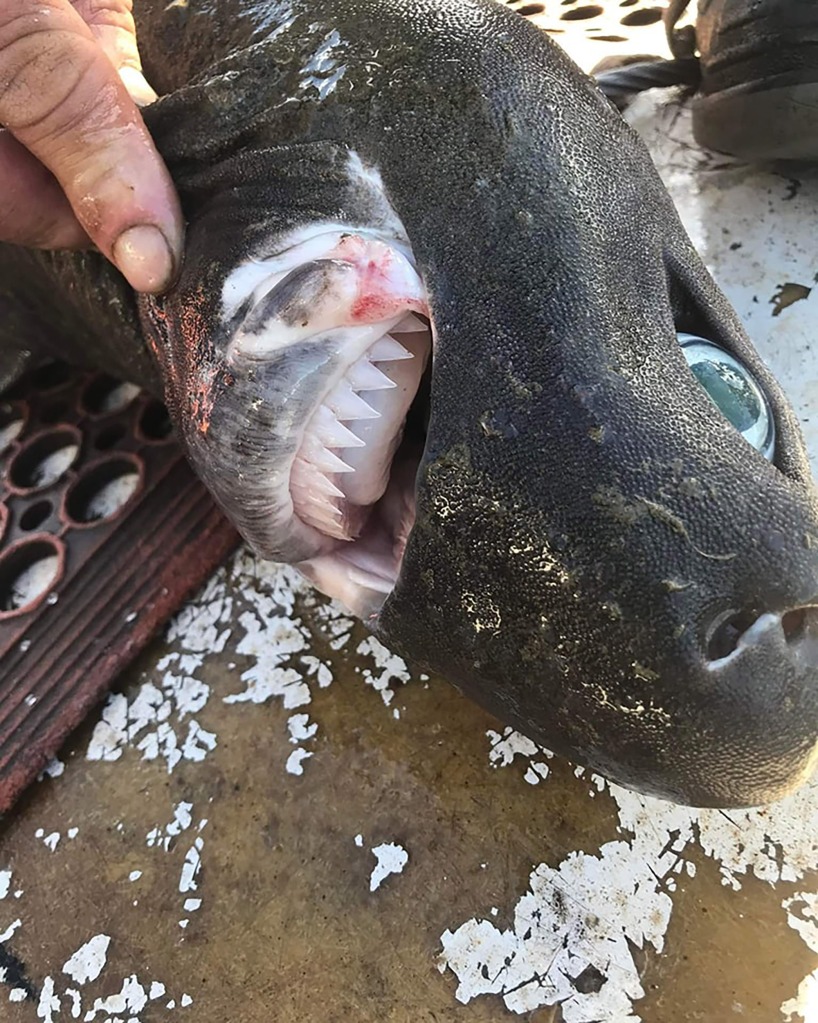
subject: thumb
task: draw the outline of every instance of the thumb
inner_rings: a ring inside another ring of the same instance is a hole
[[[122,79],[83,17],[65,0],[5,0],[0,5],[0,123],[54,175],[66,196],[81,227],[101,251],[113,261],[137,291],[159,292],[171,284],[180,263],[183,232],[182,217],[174,187]]]

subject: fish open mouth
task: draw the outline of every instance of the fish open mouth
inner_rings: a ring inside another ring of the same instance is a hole
[[[423,408],[419,397],[431,349],[431,332],[428,322],[411,315],[378,340],[350,367],[313,413],[290,472],[290,488],[295,516],[335,543],[331,550],[296,565],[319,590],[341,601],[363,619],[376,612],[395,585],[415,515],[415,479],[423,448]]]
[[[258,444],[263,471],[250,504],[258,510],[252,521],[237,524],[260,555],[293,564],[319,589],[365,619],[375,615],[395,585],[415,515],[415,478],[425,442],[433,332],[426,295],[407,242],[376,232],[326,230],[288,246],[281,254],[244,267],[225,284],[224,303],[235,324],[227,358],[229,371],[248,380],[264,374],[269,383],[250,404],[270,429]]]

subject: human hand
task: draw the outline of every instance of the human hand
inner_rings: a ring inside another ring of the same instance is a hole
[[[136,291],[157,293],[171,285],[182,257],[183,221],[174,186],[136,107],[157,98],[141,73],[130,0],[0,0],[0,126],[0,204],[0,239],[37,248],[97,248],[117,266]]]

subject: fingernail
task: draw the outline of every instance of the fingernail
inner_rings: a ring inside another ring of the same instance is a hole
[[[119,68],[119,75],[129,94],[138,107],[144,107],[154,102],[158,98],[156,93],[139,70],[131,66],[125,66]]]
[[[129,228],[121,234],[114,244],[111,258],[136,292],[155,293],[162,291],[170,285],[174,272],[174,263],[171,252],[165,237],[157,227],[149,225],[140,225]]]

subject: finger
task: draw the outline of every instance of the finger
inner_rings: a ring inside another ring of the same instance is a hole
[[[84,248],[90,246],[90,239],[77,220],[63,191],[51,173],[7,131],[0,130],[0,238],[8,242],[35,248],[63,249]]]
[[[137,291],[163,291],[172,281],[181,259],[182,219],[173,184],[122,81],[79,14],[64,0],[4,0],[0,5],[0,122],[55,175],[66,195],[80,224],[99,249],[115,263]]]
[[[146,106],[158,97],[144,77],[138,49],[131,0],[72,0],[74,8],[88,26],[119,74],[130,96],[138,106]]]

